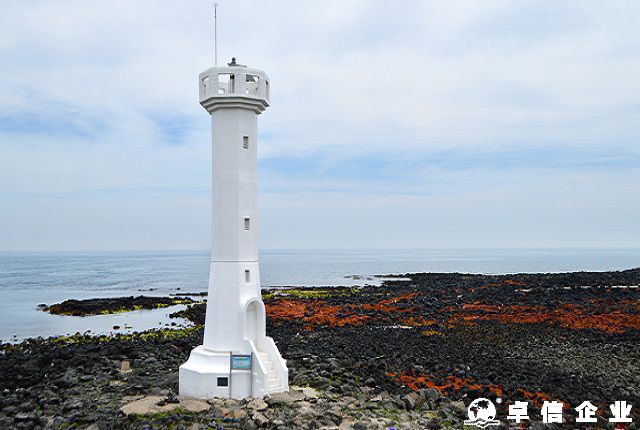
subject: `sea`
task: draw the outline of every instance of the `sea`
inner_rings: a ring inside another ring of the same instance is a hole
[[[18,342],[28,338],[57,336],[77,333],[100,334],[135,331],[185,325],[186,321],[169,318],[169,314],[179,310],[181,306],[160,309],[84,317],[49,315],[38,308],[40,304],[54,304],[65,300],[138,295],[159,295],[180,294],[207,291],[210,254],[206,251],[178,252],[148,252],[38,252],[0,253],[0,342]],[[328,286],[376,284],[381,281],[373,275],[401,274],[421,272],[452,272],[489,274],[621,270],[640,267],[640,249],[333,249],[318,250],[260,250],[260,275],[263,288],[294,286]]]

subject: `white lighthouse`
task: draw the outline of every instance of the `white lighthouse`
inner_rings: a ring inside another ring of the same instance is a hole
[[[255,397],[288,389],[288,369],[273,340],[265,334],[265,309],[261,296],[257,243],[257,118],[269,105],[269,80],[264,72],[237,64],[234,58],[228,67],[213,67],[199,74],[199,100],[212,118],[213,191],[212,248],[204,338],[203,345],[196,347],[179,370],[179,388],[181,396],[201,398],[226,397],[236,398]]]

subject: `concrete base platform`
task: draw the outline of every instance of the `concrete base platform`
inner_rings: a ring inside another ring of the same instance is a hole
[[[203,346],[197,346],[191,353],[187,362],[180,366],[179,371],[179,390],[180,396],[202,399],[219,398],[230,398],[231,396],[230,354],[210,351],[206,350]]]

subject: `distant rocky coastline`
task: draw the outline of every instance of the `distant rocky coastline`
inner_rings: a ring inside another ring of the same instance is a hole
[[[561,274],[525,274],[494,276],[463,274],[395,274],[380,286],[329,288],[293,288],[264,291],[268,330],[289,364],[292,392],[258,400],[237,401],[220,399],[207,402],[177,398],[177,369],[193,347],[201,343],[205,304],[192,303],[178,315],[194,322],[192,327],[96,337],[84,335],[32,340],[0,347],[0,428],[33,429],[89,428],[94,429],[154,429],[175,428],[198,429],[288,429],[462,428],[467,406],[474,398],[485,397],[497,403],[498,419],[506,422],[507,406],[517,400],[530,401],[530,428],[551,428],[540,423],[540,404],[547,399],[565,403],[565,424],[553,428],[575,428],[573,408],[587,399],[607,413],[609,404],[621,399],[640,406],[638,363],[640,359],[640,269],[616,272],[585,272]],[[613,428],[603,413],[594,428]],[[640,424],[636,406],[632,428]]]

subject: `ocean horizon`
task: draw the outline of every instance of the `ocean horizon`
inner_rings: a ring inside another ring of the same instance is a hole
[[[136,331],[185,322],[167,317],[178,307],[87,317],[70,317],[50,315],[37,309],[39,304],[54,304],[65,300],[138,295],[157,295],[180,294],[207,291],[210,255],[206,250],[188,251],[34,251],[0,252],[0,341],[18,341],[32,337],[44,337],[89,332],[93,334]],[[473,249],[466,248],[428,249],[399,248],[395,249],[266,249],[260,251],[260,275],[262,288],[290,286],[347,286],[379,283],[378,275],[430,272],[454,272],[488,274],[625,270],[640,266],[640,249],[571,249],[527,248]]]

